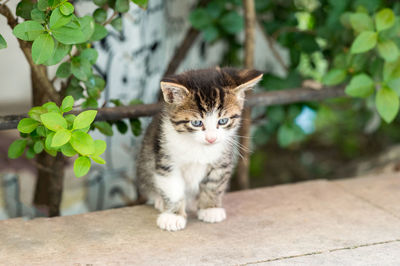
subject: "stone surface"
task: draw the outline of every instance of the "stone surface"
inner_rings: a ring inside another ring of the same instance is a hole
[[[399,250],[400,252],[400,242],[396,241],[394,242],[373,244],[368,246],[363,246],[323,252],[319,254],[312,254],[291,258],[284,258],[273,261],[265,262],[258,262],[257,265],[272,265],[277,266],[294,265],[298,266],[321,265],[330,265],[334,266],[341,265],[357,266],[374,265],[378,266],[385,265],[400,265]]]
[[[362,178],[357,178],[353,179],[336,181],[335,183],[339,185],[346,190],[346,191],[375,206],[378,208],[381,208],[395,216],[400,218],[400,174],[395,174],[387,175],[369,176]]]
[[[218,224],[206,224],[191,217],[185,230],[173,233],[162,231],[156,227],[157,212],[149,206],[140,206],[55,218],[41,218],[29,221],[14,219],[0,222],[0,260],[1,264],[32,265],[112,264],[125,265],[211,265],[220,264],[287,263],[299,261],[305,265],[319,265],[325,261],[329,264],[351,264],[358,261],[364,254],[369,254],[370,265],[379,264],[379,260],[388,256],[394,260],[399,253],[400,227],[399,211],[393,206],[400,191],[390,188],[400,185],[399,177],[391,175],[344,180],[337,182],[317,181],[237,192],[228,194],[224,199],[228,219]]]

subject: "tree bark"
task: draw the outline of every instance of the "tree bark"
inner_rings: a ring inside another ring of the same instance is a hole
[[[249,152],[251,143],[250,142],[251,112],[251,108],[246,106],[243,111],[242,118],[242,124],[239,130],[240,140],[241,145],[243,149],[242,157],[240,157],[237,170],[238,184],[239,189],[245,189],[249,188],[249,164],[250,156]],[[244,11],[245,25],[245,51],[244,66],[249,69],[254,68],[254,54],[255,32],[255,28],[256,20],[254,0],[243,0]],[[246,99],[252,94],[251,90],[246,93]]]

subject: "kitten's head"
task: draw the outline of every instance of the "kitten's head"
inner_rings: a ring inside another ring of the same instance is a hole
[[[261,79],[263,74],[256,70],[240,70],[232,68],[217,68],[213,69],[195,70],[164,78],[161,82],[161,87],[166,106],[168,117],[176,131],[183,134],[189,134],[198,142],[205,144],[211,144],[221,142],[231,137],[239,125],[244,102],[245,91],[253,88]]]

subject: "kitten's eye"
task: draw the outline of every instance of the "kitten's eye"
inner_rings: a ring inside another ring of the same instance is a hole
[[[219,119],[218,123],[219,125],[223,125],[228,124],[226,123],[230,120],[227,118],[221,118],[223,119]]]
[[[191,123],[194,127],[201,127],[203,124],[201,120],[192,120]]]

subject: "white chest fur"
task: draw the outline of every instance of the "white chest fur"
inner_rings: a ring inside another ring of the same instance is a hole
[[[164,123],[163,128],[163,132],[165,135],[165,146],[170,157],[173,163],[179,170],[185,185],[185,195],[192,195],[197,193],[199,188],[199,184],[205,176],[208,166],[216,161],[220,160],[226,147],[227,143],[223,142],[210,145],[204,145],[206,144],[196,142],[190,134],[191,133],[181,134],[174,129],[170,123]]]

